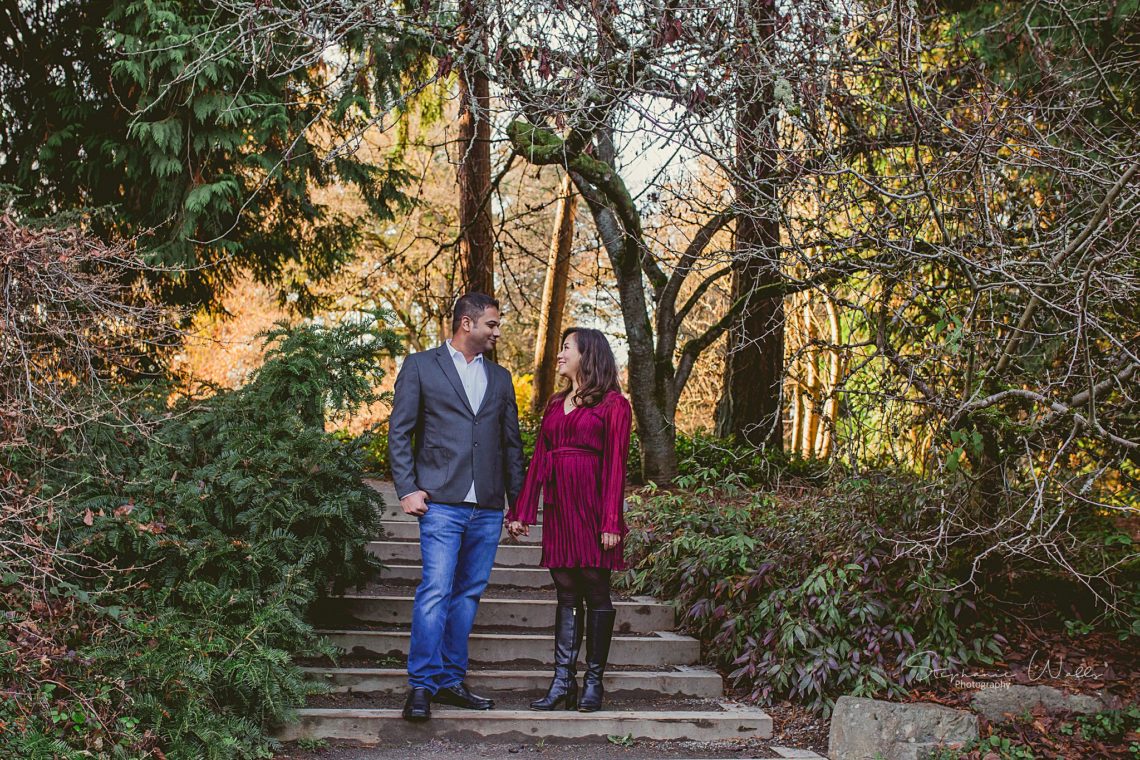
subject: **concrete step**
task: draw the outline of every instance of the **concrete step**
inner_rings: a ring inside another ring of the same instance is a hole
[[[619,698],[660,696],[717,699],[723,695],[722,678],[715,671],[704,667],[679,666],[655,671],[609,671],[605,677],[605,690],[607,695]],[[392,668],[324,668],[304,668],[311,678],[326,684],[336,693],[351,692],[372,692],[403,695],[408,689],[407,670]],[[552,675],[551,669],[538,670],[471,670],[464,680],[474,691],[491,696],[508,692],[540,695],[548,688]]]
[[[402,541],[375,541],[367,543],[367,551],[384,563],[407,564],[421,564],[421,552],[418,542]],[[495,565],[507,567],[538,567],[541,559],[541,547],[537,545],[519,545],[505,544],[498,547],[495,558]]]
[[[366,744],[404,740],[413,742],[452,736],[500,741],[517,741],[539,738],[606,742],[610,736],[630,736],[635,740],[667,740],[714,741],[726,739],[769,738],[772,734],[772,719],[761,710],[723,702],[720,710],[666,711],[615,710],[584,713],[565,711],[542,713],[526,710],[470,711],[433,706],[431,719],[420,724],[403,721],[399,709],[365,709],[309,708],[298,710],[296,721],[279,729],[275,737],[283,741],[296,741],[302,739],[355,740]]]
[[[418,522],[418,518],[414,516],[404,513],[398,502],[394,500],[390,502],[386,502],[384,506],[378,509],[378,515],[380,520],[394,520],[414,523]],[[536,523],[541,524],[542,520],[542,514],[540,509],[536,518]]]
[[[348,594],[326,600],[315,614],[315,619],[326,621],[353,621],[399,625],[410,625],[415,594],[410,593],[378,596]],[[476,629],[499,626],[552,630],[556,604],[555,599],[531,599],[493,598],[484,596],[480,603],[475,623]],[[673,608],[650,597],[635,597],[628,601],[615,601],[614,605],[617,612],[615,631],[622,633],[645,633],[672,630],[675,624],[675,613]]]
[[[512,567],[492,567],[489,583],[495,586],[508,586],[526,588],[553,588],[553,583],[548,569],[539,567],[524,568]],[[385,582],[413,583],[418,584],[422,575],[422,566],[418,564],[408,564],[404,565],[390,564],[379,572],[379,578]]]
[[[665,666],[697,664],[700,656],[700,642],[692,637],[661,630],[648,635],[615,635],[612,640],[609,662],[616,666],[659,668]],[[531,662],[538,668],[544,668],[552,661],[553,637],[545,634],[472,633],[469,639],[469,656],[472,662],[484,665],[509,665],[517,667]],[[389,630],[355,630],[337,629],[319,631],[333,644],[354,655],[362,654],[406,657],[410,635],[409,631]],[[585,644],[579,657],[584,660]]]
[[[402,519],[386,519],[381,521],[384,540],[405,541],[419,541],[419,526],[418,522]],[[531,526],[529,536],[522,536],[516,540],[510,538],[504,528],[500,540],[500,546],[509,546],[517,543],[527,545],[540,544],[542,537],[542,525]]]

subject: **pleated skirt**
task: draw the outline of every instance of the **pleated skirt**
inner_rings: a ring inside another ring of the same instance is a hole
[[[611,550],[602,549],[601,536],[604,517],[600,496],[600,456],[586,451],[553,451],[551,479],[553,483],[554,498],[548,504],[544,493],[543,516],[543,530],[541,566],[546,568],[589,567],[622,570],[627,568],[624,558],[624,536],[627,531],[622,521],[620,534],[623,540]]]

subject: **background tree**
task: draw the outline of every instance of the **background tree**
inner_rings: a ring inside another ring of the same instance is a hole
[[[243,272],[298,295],[297,308],[313,310],[312,286],[353,255],[364,219],[343,215],[313,199],[316,191],[340,181],[357,187],[371,215],[387,219],[402,200],[399,188],[406,179],[398,164],[362,162],[349,153],[327,150],[352,138],[377,107],[385,112],[399,95],[399,74],[413,57],[415,40],[388,33],[345,35],[339,43],[351,65],[338,68],[311,53],[302,34],[275,28],[255,51],[238,51],[231,40],[212,35],[213,25],[226,19],[226,11],[177,0],[4,4],[0,35],[8,40],[0,54],[0,182],[18,187],[17,207],[31,215],[97,211],[88,221],[96,234],[140,239],[161,297],[172,303],[217,305],[221,290]]]
[[[801,454],[824,452],[851,469],[888,465],[923,471],[935,490],[963,478],[970,493],[914,551],[951,551],[956,536],[990,540],[992,551],[1045,559],[1065,554],[1051,526],[1090,499],[1105,507],[1123,498],[1118,484],[1131,482],[1137,438],[1126,381],[1135,371],[1135,97],[1127,67],[1135,8],[1118,8],[1100,17],[1092,6],[1058,3],[1001,6],[773,4],[753,26],[717,7],[533,2],[485,6],[486,72],[492,87],[493,124],[527,163],[569,171],[609,262],[647,477],[667,482],[675,470],[676,409],[698,359],[716,347],[750,304],[795,306],[797,334],[788,354],[800,392],[792,425]],[[337,34],[363,33],[402,24],[431,39],[437,56],[480,58],[482,47],[456,39],[453,8],[433,6],[415,14],[350,15]],[[300,9],[238,5],[233,37],[251,39],[283,22],[299,28]],[[766,281],[726,288],[734,268],[767,265]],[[728,360],[766,334],[756,325],[731,346]],[[750,127],[761,133],[760,167],[747,163]],[[762,254],[741,258],[742,244]],[[665,222],[663,208],[685,222]]]
[[[761,74],[763,59],[777,54],[776,3],[763,0],[741,0],[734,7],[735,35],[741,61],[735,72],[738,79],[735,95],[735,140],[734,191],[736,206],[735,247],[731,269],[731,301],[745,303],[739,316],[730,325],[721,397],[717,411],[717,434],[725,437],[734,435],[754,445],[783,449],[784,315],[783,294],[777,287],[782,279],[778,181],[778,107],[773,96],[774,80]]]
[[[568,281],[575,220],[577,215],[577,201],[571,177],[566,174],[559,189],[535,342],[534,376],[532,402],[532,412],[541,413],[548,399],[555,390],[556,370],[555,358],[561,350],[560,340],[568,289]]]
[[[465,291],[483,292],[493,296],[495,292],[495,245],[491,209],[491,118],[490,85],[482,64],[487,55],[485,4],[476,0],[461,0],[456,44],[467,53],[460,57],[457,72],[459,110],[457,154],[459,195],[460,253]]]

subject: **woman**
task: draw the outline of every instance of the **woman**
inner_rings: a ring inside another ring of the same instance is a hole
[[[541,566],[549,568],[557,590],[555,625],[555,674],[545,697],[530,704],[534,710],[577,709],[586,713],[601,709],[603,697],[602,679],[607,663],[616,612],[610,598],[610,571],[625,569],[623,541],[627,531],[622,514],[631,425],[631,406],[621,393],[613,351],[602,333],[594,329],[570,328],[563,333],[557,371],[569,384],[551,397],[546,406],[533,457],[516,504],[506,515],[508,531],[514,536],[529,534],[529,526],[535,523],[539,496],[543,496],[544,514]],[[585,605],[586,669],[580,698],[576,679],[576,663],[583,634],[582,601]]]

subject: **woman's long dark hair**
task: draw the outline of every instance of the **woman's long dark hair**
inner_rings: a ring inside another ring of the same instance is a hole
[[[602,332],[590,328],[572,327],[563,331],[560,344],[564,344],[568,336],[574,335],[579,353],[581,354],[578,372],[579,387],[574,399],[578,405],[592,407],[598,405],[610,390],[620,391],[616,361],[612,348]],[[572,386],[568,385],[555,395],[564,400]]]

